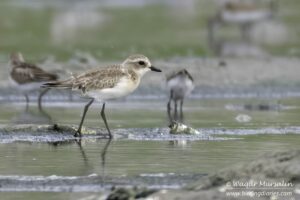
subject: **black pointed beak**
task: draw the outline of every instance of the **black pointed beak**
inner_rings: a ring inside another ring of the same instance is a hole
[[[151,71],[160,72],[162,72],[160,69],[156,68],[153,66],[150,67]]]

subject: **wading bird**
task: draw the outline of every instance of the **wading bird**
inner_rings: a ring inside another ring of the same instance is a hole
[[[180,119],[178,120],[182,121],[183,119],[183,115],[182,108],[184,100],[185,97],[191,93],[191,92],[194,88],[193,79],[189,72],[185,69],[176,72],[167,77],[167,88],[169,92],[169,100],[167,105],[167,109],[170,120],[171,121],[176,120],[178,119],[177,112],[177,106],[178,100],[180,103]],[[174,103],[174,118],[171,117],[171,101],[175,102]]]
[[[26,101],[26,109],[28,109],[28,105],[29,101],[28,93],[34,90],[40,89],[41,85],[47,82],[52,81],[56,81],[58,77],[56,74],[45,71],[34,64],[26,63],[21,53],[12,53],[10,56],[10,67],[11,65],[10,79],[13,84],[17,86],[20,91],[25,95]],[[43,96],[47,93],[49,89],[47,88],[42,91],[41,92],[38,98],[38,104],[40,110],[41,108],[41,101]]]
[[[89,107],[94,101],[95,99],[103,103],[101,111],[101,116],[105,124],[107,130],[109,134],[109,138],[113,138],[106,119],[105,112],[105,100],[115,99],[126,96],[134,91],[138,86],[142,77],[146,72],[151,71],[161,72],[161,70],[156,68],[152,66],[149,60],[146,56],[142,55],[130,55],[122,64],[118,64],[101,68],[90,70],[80,75],[68,79],[63,81],[51,82],[44,84],[43,87],[50,88],[56,88],[69,89],[74,90],[81,91],[82,96],[88,97],[91,100],[85,105],[82,117],[77,131],[74,136],[77,137],[77,136],[81,137],[81,131],[84,120]]]

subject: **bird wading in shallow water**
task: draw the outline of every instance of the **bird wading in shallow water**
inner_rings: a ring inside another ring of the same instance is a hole
[[[182,108],[184,100],[185,97],[190,94],[194,87],[193,79],[189,72],[185,69],[176,72],[167,77],[167,88],[170,94],[169,95],[169,100],[167,106],[168,115],[170,119],[171,123],[174,120],[178,120],[177,111],[177,104],[179,100],[180,102],[180,116],[179,120],[182,121],[183,119],[183,113]],[[174,117],[171,117],[171,101],[175,102],[174,103]]]
[[[106,119],[105,112],[105,100],[115,99],[126,96],[134,91],[138,86],[142,77],[146,72],[150,71],[161,72],[161,70],[156,68],[152,66],[149,60],[146,56],[142,55],[131,55],[121,64],[112,65],[104,68],[99,68],[88,71],[82,74],[63,81],[50,82],[43,85],[43,87],[50,88],[58,88],[76,90],[80,90],[83,96],[90,98],[90,101],[85,105],[82,117],[77,131],[76,132],[75,137],[81,137],[81,129],[87,112],[89,107],[95,100],[99,101],[103,103],[101,111],[101,116],[105,124],[107,130],[109,134],[109,138],[113,138]]]
[[[10,75],[10,79],[13,84],[17,86],[20,91],[25,95],[26,101],[26,110],[28,109],[28,105],[29,101],[28,93],[34,90],[40,89],[41,85],[47,82],[51,81],[55,81],[59,78],[58,77],[57,75],[53,73],[47,72],[35,65],[34,64],[26,63],[21,53],[12,53],[10,56],[10,62],[9,64],[11,68]],[[45,88],[40,94],[38,98],[38,104],[40,110],[41,108],[41,101],[43,96],[47,93],[49,89]]]

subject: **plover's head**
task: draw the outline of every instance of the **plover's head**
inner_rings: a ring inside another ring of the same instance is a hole
[[[132,69],[136,72],[141,76],[143,76],[146,72],[152,70],[150,71],[161,72],[161,70],[152,66],[149,60],[146,56],[142,55],[130,55],[122,64],[123,66],[128,67]]]
[[[13,65],[17,65],[23,62],[25,62],[25,61],[21,53],[17,52],[13,52],[15,53],[11,53],[10,58],[10,64]]]

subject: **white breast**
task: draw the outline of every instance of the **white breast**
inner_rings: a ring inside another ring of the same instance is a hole
[[[133,82],[132,80],[127,77],[124,77],[119,80],[119,82],[112,88],[108,88],[97,90],[87,92],[87,96],[88,96],[92,97],[99,101],[102,101],[111,99],[115,99],[126,96],[134,91],[138,86],[140,81]]]
[[[190,94],[193,89],[194,89],[194,85],[192,81],[189,79],[184,77],[178,76],[174,78],[173,78],[167,82],[167,86],[168,90],[173,91],[173,98],[176,99],[181,99]]]

